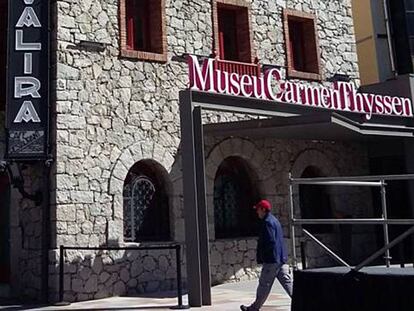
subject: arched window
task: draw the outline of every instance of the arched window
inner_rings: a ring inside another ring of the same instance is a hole
[[[257,202],[259,195],[250,170],[246,162],[242,159],[238,157],[228,157],[221,163],[216,174],[214,184],[214,210],[215,232],[216,238],[230,238],[246,236],[253,236],[257,234],[257,227],[258,221],[254,209],[251,207]]]
[[[170,239],[169,212],[168,196],[167,194],[166,179],[163,173],[163,168],[153,160],[143,160],[138,162],[130,169],[125,180],[123,193],[124,203],[124,240],[133,242],[146,241],[165,241]]]
[[[300,185],[299,192],[300,207],[302,218],[306,219],[307,218],[317,219],[332,218],[332,211],[330,201],[330,195],[326,186],[320,185]],[[314,224],[310,225],[304,225],[303,227],[313,233],[327,233],[332,232],[332,225],[325,225]],[[302,178],[308,178],[323,177],[319,169],[313,166],[308,166],[301,175]]]

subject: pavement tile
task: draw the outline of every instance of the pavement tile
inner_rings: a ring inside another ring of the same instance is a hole
[[[134,297],[114,297],[97,300],[73,303],[67,306],[47,306],[25,305],[14,305],[0,306],[0,310],[13,310],[48,311],[54,310],[58,311],[71,310],[93,310],[112,311],[135,310],[171,310],[171,306],[177,306],[177,299],[173,293],[160,293],[153,295]],[[235,311],[240,310],[239,307],[242,304],[248,305],[254,300],[257,281],[248,281],[244,282],[229,283],[216,286],[212,288],[212,306],[204,306],[200,308],[190,308],[195,310]],[[262,309],[264,311],[286,311],[290,310],[290,298],[286,295],[278,282],[275,282],[271,293],[265,305]],[[183,302],[184,306],[188,303],[187,296],[183,296]]]

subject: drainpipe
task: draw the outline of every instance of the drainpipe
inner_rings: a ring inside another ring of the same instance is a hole
[[[391,68],[392,74],[394,78],[397,76],[397,72],[395,67],[394,52],[392,42],[391,32],[389,16],[388,4],[387,0],[383,0],[383,5],[385,22],[387,39],[389,54]]]

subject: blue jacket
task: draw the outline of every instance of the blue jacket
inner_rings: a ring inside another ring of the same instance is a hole
[[[260,227],[259,236],[257,248],[257,261],[259,264],[266,263],[272,263],[283,264],[287,262],[288,257],[286,248],[284,242],[283,235],[283,231],[280,223],[270,212],[261,220]]]

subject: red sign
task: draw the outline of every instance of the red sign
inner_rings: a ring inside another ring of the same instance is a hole
[[[413,117],[413,110],[411,99],[402,97],[396,97],[357,92],[355,85],[351,82],[336,82],[330,87],[286,81],[282,80],[282,75],[280,70],[275,68],[268,70],[259,76],[225,72],[214,67],[215,59],[206,59],[201,66],[196,56],[190,55],[188,59],[189,71],[190,88],[194,90],[203,91],[236,96],[250,97],[263,100],[268,100],[286,103],[340,111],[364,114],[367,120],[371,119],[373,114],[380,115],[407,117]]]

